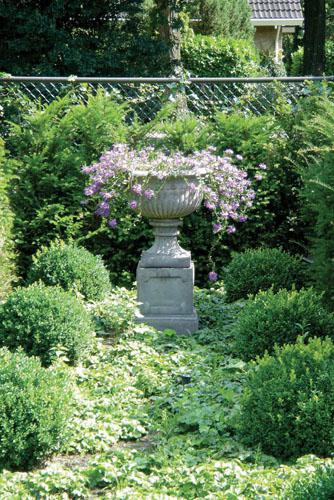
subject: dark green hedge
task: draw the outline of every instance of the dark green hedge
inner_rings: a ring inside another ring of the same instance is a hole
[[[245,299],[250,295],[256,295],[260,290],[264,291],[272,288],[275,292],[283,288],[291,290],[294,287],[299,290],[305,284],[306,274],[306,268],[305,264],[301,259],[275,248],[265,248],[261,249],[251,249],[235,255],[224,271],[223,277],[226,299],[229,303],[239,299]]]

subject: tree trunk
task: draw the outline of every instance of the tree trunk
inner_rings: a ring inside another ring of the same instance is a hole
[[[158,28],[161,39],[165,42],[169,49],[169,59],[172,73],[176,73],[181,69],[181,35],[177,9],[176,0],[156,0],[156,4],[159,17],[159,24]]]
[[[323,75],[325,68],[325,39],[326,17],[326,11],[325,0],[305,0],[304,5],[305,26],[304,43],[304,75]]]

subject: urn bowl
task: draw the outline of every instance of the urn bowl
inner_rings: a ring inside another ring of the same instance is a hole
[[[154,195],[150,200],[142,196],[140,200],[139,209],[142,215],[151,219],[177,219],[182,218],[192,213],[200,206],[203,196],[201,187],[199,177],[193,174],[169,176],[164,179],[160,179],[154,176],[150,176],[148,183],[145,178],[147,174],[137,174],[138,182],[145,183],[145,189],[153,189]]]

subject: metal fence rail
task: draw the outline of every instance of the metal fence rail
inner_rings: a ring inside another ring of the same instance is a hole
[[[71,91],[86,103],[90,94],[101,90],[115,99],[123,102],[127,102],[134,113],[142,122],[152,119],[165,102],[174,98],[182,92],[186,97],[189,110],[201,114],[210,115],[218,110],[230,112],[236,110],[248,113],[262,114],[268,112],[275,112],[279,103],[286,103],[294,105],[300,97],[314,93],[332,92],[334,77],[272,77],[250,78],[190,78],[185,81],[178,78],[96,78],[74,77],[48,77],[8,76],[0,78],[0,102],[12,97],[19,97],[26,96],[34,101],[38,100],[43,104],[49,103],[58,97]]]

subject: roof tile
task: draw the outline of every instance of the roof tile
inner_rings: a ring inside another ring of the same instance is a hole
[[[250,5],[252,10],[252,18],[260,20],[265,19],[299,19],[303,18],[303,14],[300,1],[298,0],[249,0]]]

